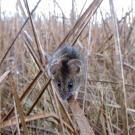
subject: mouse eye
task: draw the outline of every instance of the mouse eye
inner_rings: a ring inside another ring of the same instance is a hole
[[[61,83],[58,79],[57,84],[58,85],[56,86],[61,87]]]
[[[73,86],[73,81],[71,79],[68,83],[68,88],[72,88]]]

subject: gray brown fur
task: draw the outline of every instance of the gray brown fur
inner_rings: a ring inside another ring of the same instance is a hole
[[[84,79],[83,73],[84,71],[84,65],[83,60],[78,50],[75,48],[68,45],[67,45],[54,52],[51,58],[48,63],[48,71],[51,78],[53,78],[53,81],[59,93],[63,100],[67,100],[68,99],[78,91]]]

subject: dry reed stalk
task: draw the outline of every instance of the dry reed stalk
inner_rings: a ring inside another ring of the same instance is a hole
[[[87,2],[87,0],[85,0],[85,1],[79,14],[79,18],[81,16],[85,6]]]
[[[128,121],[127,108],[126,92],[125,85],[124,71],[123,68],[123,60],[121,50],[119,35],[118,28],[117,20],[115,12],[114,5],[112,0],[109,0],[110,4],[110,9],[111,13],[114,26],[114,33],[115,47],[116,57],[115,61],[116,59],[115,67],[116,65],[117,74],[120,79],[120,86],[121,90],[119,95],[121,95],[120,97],[120,101],[117,101],[121,106],[122,121],[123,127],[123,134],[125,135],[129,135]]]
[[[56,113],[50,112],[52,113],[43,113],[32,115],[34,116],[29,116],[25,117],[25,122],[28,122],[41,119],[45,119],[52,118],[58,121],[59,123],[60,120]],[[3,128],[16,125],[16,118],[12,118],[8,120],[3,122],[0,122],[0,127]],[[71,126],[64,121],[62,120],[65,127],[67,127],[72,133],[73,131],[73,130]],[[21,123],[20,120],[19,123]]]
[[[57,112],[60,119],[60,122],[62,130],[62,134],[65,135],[65,131],[64,126],[62,121],[62,117],[59,106],[58,101],[56,97],[56,93],[55,95],[56,92],[54,92],[55,89],[52,83],[51,84],[51,88],[53,89],[54,95],[54,99],[56,103]]]
[[[32,28],[32,30],[34,37],[37,48],[38,53],[40,62],[41,62],[42,65],[43,62],[43,54],[42,49],[43,51],[41,44],[39,40],[39,36],[38,38],[37,34],[32,18],[31,13],[29,9],[28,1],[26,0],[24,0],[24,2],[26,6],[27,11],[30,19],[30,23]]]
[[[10,72],[11,71],[7,71],[2,75],[0,77],[0,84],[7,78]],[[2,109],[2,103],[1,105],[2,101],[2,91],[0,89],[0,112]],[[0,122],[2,120],[1,111],[0,113]],[[1,128],[0,131],[1,132]],[[0,134],[1,134],[2,133],[0,133]]]
[[[68,33],[60,44],[58,48],[57,49],[64,45],[65,42],[69,42],[69,39],[72,38],[70,42],[71,42],[72,45],[74,45],[80,35],[88,23],[90,19],[95,12],[97,8],[98,8],[102,1],[103,0],[94,0],[92,3],[86,10],[83,14],[77,21],[73,27]],[[75,36],[72,36],[73,35]]]
[[[26,20],[27,16],[24,9],[23,8],[22,1],[18,0],[17,0],[17,4],[16,4],[20,9],[22,13],[24,18],[25,18]]]
[[[93,82],[97,82],[109,84],[113,84],[118,85],[120,83],[117,82],[104,80],[96,80],[88,79],[89,83]],[[129,86],[130,88],[130,86],[134,88],[135,88],[135,85],[125,83],[125,86]]]
[[[19,124],[19,119],[17,111],[16,104],[14,100],[14,106],[15,110],[14,108],[15,112],[16,125],[18,135],[21,135]],[[16,131],[16,129],[15,129],[13,135]]]
[[[6,79],[10,72],[11,71],[7,71],[2,75],[0,77],[0,84]]]
[[[19,115],[20,119],[23,129],[24,134],[27,135],[28,135],[28,131],[25,121],[22,107],[20,102],[19,97],[16,91],[16,88],[14,80],[12,76],[12,73],[11,75],[10,73],[9,78],[11,85],[12,94],[13,94],[16,105],[17,111]]]
[[[43,67],[41,63],[41,60],[40,62],[33,47],[32,44],[33,43],[31,38],[30,38],[26,32],[24,32],[24,37],[25,35],[24,41],[26,46],[28,50],[35,62],[39,69],[42,70],[43,73],[45,69]]]
[[[88,68],[89,58],[92,51],[91,38],[92,30],[91,32],[92,28],[91,25],[92,25],[90,20],[89,24],[89,28],[88,37],[88,41],[87,45],[85,49],[86,52],[84,53],[86,54],[85,59],[85,80],[84,93],[83,105],[83,109],[84,111],[86,96],[87,92],[88,80]]]
[[[99,0],[95,1],[97,0],[93,1],[92,3],[85,12],[78,20],[78,21],[80,24],[76,27],[78,27],[75,34],[77,35],[73,36],[73,40],[72,38],[70,42],[73,44],[71,45],[74,45],[80,36],[84,29],[85,29],[91,18],[93,16],[97,9],[100,5],[102,2],[102,0],[101,1]],[[82,16],[82,20],[81,18]],[[79,21],[80,18],[80,22]]]
[[[82,109],[80,107],[77,101],[73,99],[72,98],[69,102],[69,105],[73,115],[73,120],[74,118],[76,122],[79,130],[79,134],[82,135],[95,135],[92,128],[90,126],[87,119],[86,118],[84,114]]]

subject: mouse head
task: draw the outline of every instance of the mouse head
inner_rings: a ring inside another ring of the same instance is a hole
[[[59,93],[63,100],[65,100],[69,99],[80,86],[81,76],[80,77],[81,72],[81,68],[82,64],[80,60],[76,59],[66,60],[63,59],[56,63],[52,65],[51,64],[50,71],[53,77],[53,81]]]

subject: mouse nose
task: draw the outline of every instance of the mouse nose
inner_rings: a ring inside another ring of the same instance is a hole
[[[73,94],[71,94],[73,93],[69,91],[65,91],[62,96],[62,99],[65,100],[69,99]]]

